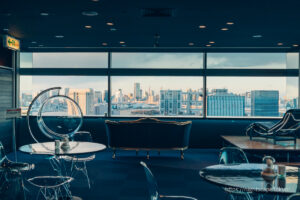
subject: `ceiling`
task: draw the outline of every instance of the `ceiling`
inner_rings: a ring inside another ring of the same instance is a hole
[[[174,49],[179,48],[191,50],[196,49],[230,49],[234,50],[245,49],[266,49],[284,51],[295,51],[299,49],[300,41],[300,0],[211,0],[89,0],[12,0],[1,2],[0,13],[0,34],[9,34],[20,39],[23,51],[53,51],[82,49],[97,50],[113,48],[126,49]],[[98,16],[86,16],[81,13],[89,11],[96,11]],[[110,21],[114,26],[106,25]],[[207,26],[201,30],[200,25]],[[227,22],[233,22],[233,25],[228,25]],[[223,32],[221,28],[229,29]],[[155,16],[142,16],[149,14]],[[89,25],[93,28],[85,28]],[[121,41],[126,42],[121,45]],[[151,9],[146,11],[142,9]]]

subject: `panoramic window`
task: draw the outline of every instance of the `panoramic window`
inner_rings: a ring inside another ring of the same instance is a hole
[[[111,115],[115,116],[187,116],[198,117],[203,115],[203,98],[202,77],[147,77],[134,76],[126,77],[114,76],[110,78],[112,83],[111,106]]]
[[[84,115],[97,115],[104,116],[108,111],[108,102],[107,81],[107,77],[101,76],[41,76],[20,76],[20,105],[22,109],[22,114],[26,114],[29,106],[34,97],[40,92],[51,87],[62,87],[60,93],[69,97],[76,101],[79,105]]]
[[[299,60],[298,57],[299,53],[207,53],[207,68],[210,69],[288,69],[297,68]]]
[[[203,68],[203,53],[112,53],[112,68],[156,68],[185,69],[196,69]]]
[[[85,53],[79,52],[81,53],[21,53],[20,58],[21,68],[107,68],[108,64],[108,53],[97,53],[91,52]]]
[[[251,117],[280,117],[289,109],[298,107],[298,77],[207,77],[207,116],[214,116]]]

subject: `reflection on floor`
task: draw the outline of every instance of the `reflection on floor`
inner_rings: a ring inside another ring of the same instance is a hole
[[[150,168],[157,179],[161,194],[181,195],[192,196],[200,200],[213,199],[226,199],[227,196],[220,187],[211,184],[201,179],[198,171],[204,167],[218,163],[219,150],[194,149],[186,151],[184,160],[180,160],[178,152],[162,152],[160,156],[155,152],[151,152],[149,161],[146,158],[146,154],[141,151],[137,157],[134,152],[128,152],[126,151],[118,152],[115,160],[112,160],[110,151],[98,152],[95,160],[87,164],[91,181],[91,189],[88,189],[85,177],[80,175],[77,176],[71,185],[72,194],[89,200],[146,200],[148,194],[145,175],[143,170],[139,163],[141,160],[147,163]],[[49,161],[44,159],[43,156],[38,156],[18,153],[18,161],[30,162],[36,164],[36,168],[24,176],[28,178],[35,176],[46,175],[56,175],[50,166]],[[25,186],[31,192],[26,192],[28,199],[35,199],[37,190],[25,182]]]

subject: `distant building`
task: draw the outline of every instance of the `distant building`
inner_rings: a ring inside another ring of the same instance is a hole
[[[30,94],[22,93],[22,95],[21,99],[22,105],[20,105],[26,107],[30,105],[31,101],[33,100],[33,98],[32,94]]]
[[[192,90],[190,89],[185,92],[182,92],[181,106],[181,110],[184,115],[195,115],[199,116],[202,115],[203,101],[203,95],[201,90]]]
[[[134,83],[134,99],[137,100],[141,100],[142,98],[142,91],[140,87],[140,83]]]
[[[279,91],[271,90],[253,90],[255,91],[251,91],[251,115],[254,116],[279,116]]]
[[[74,101],[78,103],[84,115],[93,115],[94,113],[94,93],[93,89],[69,89],[69,91],[68,96],[73,99],[74,99]]]
[[[107,103],[108,103],[109,95],[108,94],[108,90],[105,90],[104,93],[103,101]]]
[[[163,115],[178,115],[180,114],[181,104],[181,95],[182,91],[180,90],[160,90],[160,114]]]
[[[95,115],[105,115],[107,113],[108,109],[108,104],[106,103],[98,103],[100,104],[96,104],[94,107],[94,111]]]
[[[94,94],[95,99],[96,100],[94,100],[96,104],[101,103],[102,103],[102,92],[100,91],[95,91],[95,96]]]
[[[236,95],[231,93],[230,92],[229,94],[227,89],[214,89],[211,94],[210,93],[207,97],[207,115],[210,116],[244,116],[245,114],[245,96]]]

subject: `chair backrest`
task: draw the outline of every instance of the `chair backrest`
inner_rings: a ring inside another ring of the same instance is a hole
[[[7,158],[5,152],[4,147],[1,141],[0,144],[0,165],[2,165],[2,164],[6,159],[7,161]]]
[[[92,142],[93,141],[92,138],[91,133],[87,131],[79,131],[75,133],[73,137],[73,140],[76,141]]]
[[[296,193],[294,194],[293,194],[289,196],[288,196],[287,200],[300,200],[300,193]]]
[[[242,149],[234,147],[226,147],[222,148],[220,153],[219,162],[221,164],[236,164],[245,163],[249,163],[249,162],[246,155]]]
[[[145,163],[144,162],[140,162],[140,163],[143,167],[145,172],[148,185],[148,189],[150,197],[150,200],[159,200],[158,188],[157,183],[152,173]]]

